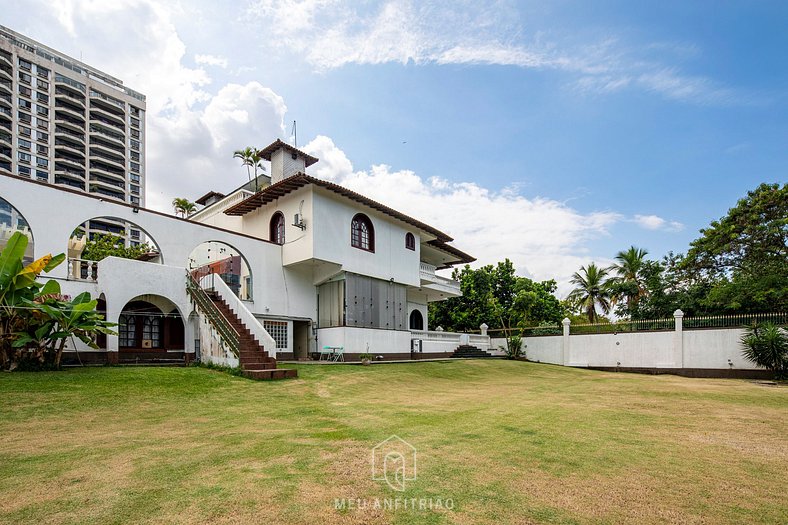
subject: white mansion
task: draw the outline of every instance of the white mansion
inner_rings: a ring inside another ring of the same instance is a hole
[[[0,174],[2,245],[14,230],[21,229],[29,235],[33,248],[30,257],[67,251],[67,262],[44,277],[59,279],[65,294],[87,291],[100,300],[99,307],[117,327],[119,335],[100,339],[101,352],[72,349],[69,359],[116,362],[143,359],[194,359],[244,367],[255,377],[275,377],[275,359],[310,359],[327,347],[351,360],[366,352],[381,360],[449,356],[462,344],[489,350],[489,337],[428,330],[427,303],[461,295],[458,282],[436,275],[436,270],[475,260],[450,244],[453,239],[437,229],[343,187],[305,174],[306,168],[319,160],[279,140],[262,151],[271,164],[270,177],[264,176],[226,195],[212,192],[197,200],[204,208],[184,219],[109,199],[8,174]],[[137,260],[109,257],[97,262],[81,259],[87,236],[78,226],[101,217],[127,223],[147,236],[152,251]]]

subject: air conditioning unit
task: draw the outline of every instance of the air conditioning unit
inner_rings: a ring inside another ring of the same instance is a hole
[[[300,213],[296,213],[294,216],[294,220],[293,225],[301,229],[305,231],[306,227],[304,223],[302,215]]]

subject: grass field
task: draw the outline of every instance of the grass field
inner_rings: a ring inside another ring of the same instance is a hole
[[[788,389],[743,381],[615,374],[497,360],[371,366],[300,366],[298,381],[256,382],[201,368],[92,368],[53,373],[13,373],[0,376],[0,523],[459,523],[788,523]],[[371,447],[394,433],[411,442],[418,450],[418,477],[400,494],[371,478]],[[335,509],[335,499],[354,498],[385,502],[397,497],[444,501],[444,509]],[[451,498],[454,509],[445,509],[446,498]]]

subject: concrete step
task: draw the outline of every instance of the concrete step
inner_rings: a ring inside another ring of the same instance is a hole
[[[297,378],[297,370],[293,369],[268,369],[266,370],[244,370],[242,374],[246,377],[258,380],[273,380],[291,378]]]

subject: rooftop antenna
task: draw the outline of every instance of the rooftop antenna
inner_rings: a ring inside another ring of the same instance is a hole
[[[293,122],[291,134],[293,137],[294,144],[293,144],[296,148],[298,147],[297,138],[297,131],[296,120],[293,121]]]

